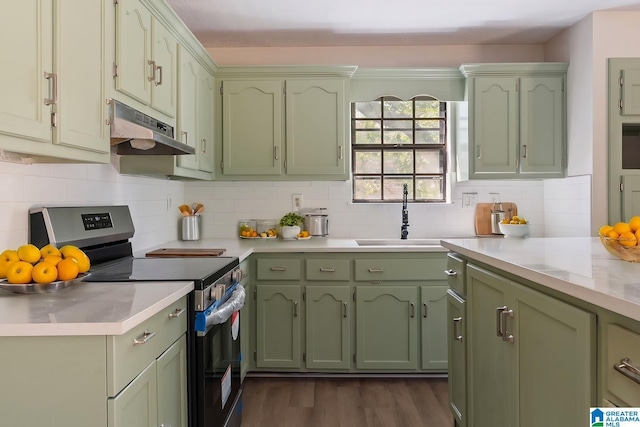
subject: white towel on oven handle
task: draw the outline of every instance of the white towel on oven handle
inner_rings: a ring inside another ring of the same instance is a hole
[[[207,326],[215,325],[225,323],[232,315],[236,311],[240,310],[244,306],[246,292],[244,288],[241,284],[238,284],[230,296],[229,299],[219,306],[211,315],[207,316],[206,323]]]

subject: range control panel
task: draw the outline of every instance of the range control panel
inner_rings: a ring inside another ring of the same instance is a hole
[[[110,213],[100,213],[96,214],[81,214],[85,230],[92,230],[109,228],[113,228],[113,224]]]

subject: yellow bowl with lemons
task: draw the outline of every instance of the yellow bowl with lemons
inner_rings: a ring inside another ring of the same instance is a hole
[[[601,242],[606,250],[613,255],[625,261],[632,262],[640,262],[640,216],[634,216],[628,223],[624,222],[619,222],[612,226],[608,225],[602,226],[599,231],[599,237]]]

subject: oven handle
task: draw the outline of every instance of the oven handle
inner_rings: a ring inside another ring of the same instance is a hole
[[[204,336],[213,325],[222,324],[226,322],[233,314],[235,312],[240,310],[244,305],[246,292],[244,288],[241,284],[238,283],[232,286],[234,289],[228,300],[218,306],[214,304],[202,312],[197,312],[196,315],[194,328],[198,336]]]

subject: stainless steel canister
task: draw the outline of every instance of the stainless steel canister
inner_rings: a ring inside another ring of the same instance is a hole
[[[503,234],[500,229],[499,224],[505,217],[506,215],[502,207],[502,203],[497,203],[499,204],[494,204],[493,208],[492,208],[490,217],[491,219],[491,230],[492,234],[496,234],[501,235]]]
[[[306,214],[304,224],[305,228],[311,236],[327,236],[329,233],[329,222],[328,215],[324,214]]]
[[[190,216],[186,216],[182,218],[182,240],[200,240],[200,215],[192,215]]]

